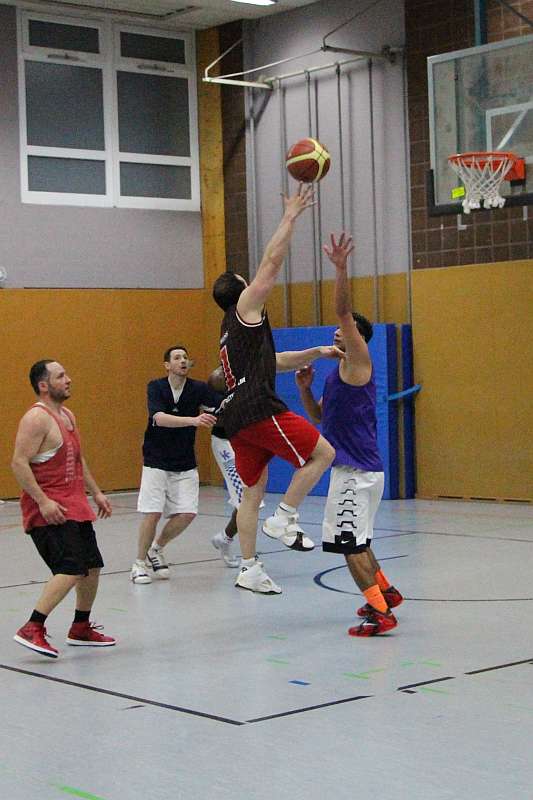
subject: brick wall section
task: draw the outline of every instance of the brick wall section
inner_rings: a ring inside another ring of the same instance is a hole
[[[472,213],[469,218],[462,217],[467,229],[458,231],[456,214],[431,217],[427,214],[426,187],[426,173],[429,168],[429,137],[427,71],[427,56],[472,47],[475,41],[474,5],[472,0],[450,0],[444,4],[439,0],[405,0],[411,179],[413,268],[424,268],[533,258],[533,212],[528,221],[524,221],[522,207],[506,208]],[[489,0],[487,7],[488,39],[493,41],[531,33],[532,29],[518,17],[494,0]],[[513,7],[533,19],[533,1],[511,0]]]
[[[246,179],[245,122],[244,89],[235,86],[221,85],[223,139],[225,216],[227,267],[247,278],[249,272]],[[219,28],[220,50],[222,53],[243,36],[241,22],[225,24]],[[220,75],[242,71],[243,57],[242,48],[240,44],[223,59],[220,65]]]

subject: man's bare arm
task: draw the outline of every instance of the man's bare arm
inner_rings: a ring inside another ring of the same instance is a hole
[[[276,353],[276,368],[277,372],[292,371],[303,367],[320,358],[336,359],[340,359],[344,358],[344,353],[335,346],[319,346],[299,351],[285,351]]]
[[[314,204],[312,187],[299,184],[298,192],[289,197],[284,197],[285,211],[279,226],[267,245],[263,257],[253,281],[241,294],[237,306],[238,315],[245,321],[251,323],[260,322],[263,307],[274,286],[287,253],[294,226],[294,222],[303,211]]]
[[[352,315],[351,304],[351,294],[348,281],[347,270],[347,260],[353,249],[352,238],[343,233],[337,243],[335,236],[331,234],[331,247],[324,245],[324,251],[336,269],[335,296],[335,309],[341,331],[343,335],[346,359],[341,365],[341,375],[344,380],[358,384],[365,384],[370,378],[372,365],[366,341],[360,334]]]
[[[297,386],[299,390],[300,396],[304,409],[311,420],[316,424],[320,424],[322,417],[322,401],[316,401],[311,388],[314,376],[314,369],[310,366],[305,366],[297,371],[295,378]]]
[[[66,508],[48,497],[37,483],[30,465],[30,460],[37,455],[50,429],[50,418],[36,409],[31,409],[24,416],[19,424],[11,466],[16,479],[21,487],[38,505],[43,518],[50,524],[61,524],[66,521],[64,514]]]
[[[212,427],[216,422],[216,417],[208,413],[202,413],[195,417],[176,416],[162,412],[156,412],[153,417],[155,424],[159,427],[177,428],[188,427]]]

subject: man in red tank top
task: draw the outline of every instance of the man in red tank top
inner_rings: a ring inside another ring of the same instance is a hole
[[[114,638],[103,635],[89,619],[98,586],[99,574],[103,564],[92,523],[97,517],[87,500],[86,489],[90,492],[98,510],[98,518],[108,518],[112,512],[111,505],[96,483],[81,452],[80,439],[74,415],[62,405],[70,396],[71,380],[60,363],[53,360],[42,360],[33,365],[30,371],[30,382],[39,399],[26,413],[19,424],[12,463],[13,472],[22,489],[21,502],[24,529],[31,536],[39,553],[54,575],[47,583],[27,623],[14,636],[15,641],[48,657],[58,658],[58,651],[47,641],[45,623],[48,615],[66,596],[72,588],[76,588],[76,615],[66,638],[67,644],[82,646],[113,646],[116,642]]]

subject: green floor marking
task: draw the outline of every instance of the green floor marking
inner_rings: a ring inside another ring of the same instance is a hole
[[[346,672],[342,674],[346,676],[350,677],[362,679],[370,679],[370,673],[376,673],[386,671],[386,668],[378,668],[374,669],[370,669],[365,672],[357,673]]]
[[[416,663],[413,661],[403,661],[405,662],[401,662],[400,665],[402,667],[408,666],[412,666]]]
[[[125,613],[127,613],[127,610],[125,609],[113,607],[109,607],[108,610],[117,611]]]
[[[524,711],[529,713],[533,713],[533,708],[516,704],[506,704],[506,707],[521,711]]]
[[[291,663],[287,660],[276,658],[267,658],[267,661],[271,663],[283,665],[284,665]]]
[[[417,687],[417,691],[445,694],[451,694],[448,690],[436,688],[428,687]]]
[[[87,800],[104,800],[104,798],[95,795],[69,786],[62,785],[52,784],[56,788],[65,793]]]
[[[428,660],[424,660],[419,662],[421,664],[431,666],[442,666],[442,664],[443,663],[434,661]]]
[[[287,639],[287,635],[283,635],[279,634],[281,635],[268,635],[267,638],[281,640],[285,640]]]

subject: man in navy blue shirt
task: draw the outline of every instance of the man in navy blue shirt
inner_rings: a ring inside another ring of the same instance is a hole
[[[148,421],[143,444],[143,468],[137,509],[143,515],[139,531],[137,560],[133,563],[130,577],[133,582],[142,584],[151,582],[146,560],[159,578],[169,579],[169,569],[162,552],[165,545],[185,530],[195,517],[198,508],[199,479],[194,448],[197,427],[211,428],[216,422],[215,415],[201,411],[201,407],[214,408],[217,404],[217,396],[206,383],[188,378],[191,365],[186,347],[175,345],[164,353],[164,365],[169,377],[152,380],[147,386]],[[157,525],[162,515],[167,521],[156,538]]]

